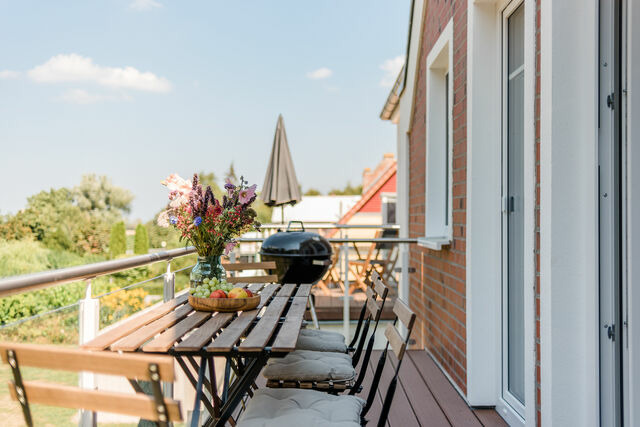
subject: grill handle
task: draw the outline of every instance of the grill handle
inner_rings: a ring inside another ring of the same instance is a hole
[[[302,229],[303,233],[305,230],[305,229],[304,225],[302,221],[289,221],[286,231],[288,232],[293,230],[291,230],[291,225],[296,223],[299,224]]]
[[[331,265],[332,261],[330,259],[322,260],[321,260],[316,259],[312,261],[312,265],[319,265],[324,266]]]

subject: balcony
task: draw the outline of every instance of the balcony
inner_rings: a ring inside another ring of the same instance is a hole
[[[172,271],[170,267],[192,255],[194,249],[186,248],[43,273],[0,280],[0,294],[4,295],[81,280],[85,287],[85,298],[66,306],[2,327],[0,335],[2,341],[17,340],[40,343],[50,342],[52,337],[61,342],[85,343],[104,330],[112,329],[133,316],[143,316],[164,300],[168,300],[187,285],[190,265]],[[493,409],[471,409],[460,394],[426,351],[420,348],[412,348],[405,357],[399,373],[399,381],[388,419],[388,425],[406,427],[415,425],[454,426],[497,426],[506,424]],[[412,274],[400,268],[405,264],[397,245],[415,243],[410,239],[363,237],[349,238],[347,234],[354,228],[363,229],[367,226],[339,226],[335,225],[317,225],[316,231],[335,229],[342,235],[330,239],[338,253],[332,278],[324,277],[322,289],[316,286],[314,290],[320,329],[337,330],[349,338],[354,332],[357,314],[365,300],[363,291],[358,288],[354,272],[344,268],[351,262],[356,262],[367,254],[368,249],[382,244],[390,246],[386,250],[396,254],[387,279],[392,290],[380,324],[389,324],[393,316],[390,309],[398,295],[403,275]],[[163,274],[139,281],[101,295],[93,295],[92,284],[98,278],[157,263],[166,263],[167,271]],[[56,410],[38,406],[33,409],[37,423],[86,423],[74,410]],[[267,226],[263,235],[246,236],[237,252],[231,255],[231,260],[253,261],[257,258],[260,242],[277,228]],[[169,390],[177,400],[183,401],[184,420],[189,420],[192,414],[188,409],[195,396],[188,380],[179,375]],[[365,368],[361,361],[356,371],[367,370],[361,396],[367,396],[385,338],[381,326],[376,335],[375,351]],[[76,374],[54,377],[42,370],[25,370],[26,379],[47,379],[72,384],[87,384],[87,378]],[[390,375],[383,375],[367,420],[376,420],[381,412],[384,395],[390,380]],[[5,394],[0,397],[8,421],[20,426],[22,421],[20,407]],[[96,377],[93,387],[115,390],[130,389],[126,381],[116,382],[108,378]],[[98,423],[114,423],[135,424],[135,419],[98,413]],[[146,296],[136,307],[132,307],[126,298],[119,299],[118,295],[125,295],[136,290],[146,289]],[[3,364],[1,380],[11,380],[11,370]],[[396,367],[397,360],[390,352],[388,364]],[[313,327],[314,317],[307,311],[308,327]],[[259,375],[257,387],[266,387],[265,379]],[[100,313],[100,322],[94,322]]]

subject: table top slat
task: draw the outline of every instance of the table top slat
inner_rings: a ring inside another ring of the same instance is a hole
[[[188,315],[194,309],[188,304],[186,304],[173,311],[166,314],[162,317],[113,343],[109,348],[113,351],[134,351],[151,338],[163,330],[172,326]]]
[[[295,297],[300,297],[307,298],[309,297],[312,286],[311,284],[302,284],[298,286],[298,289],[295,295]]]
[[[165,352],[172,347],[175,342],[190,331],[204,322],[211,317],[211,312],[206,312],[197,311],[186,317],[175,325],[163,332],[157,337],[142,347],[142,351],[147,352]]]
[[[296,288],[295,284],[288,283],[290,284],[284,284],[278,292],[276,296],[279,297],[287,297],[285,298],[291,297],[291,296]]]
[[[122,324],[107,331],[101,334],[97,337],[81,346],[81,348],[89,350],[106,350],[110,345],[133,332],[139,329],[145,325],[158,319],[167,313],[170,312],[180,305],[186,302],[188,298],[188,293],[185,293],[142,314],[122,323]]]
[[[279,284],[267,284],[260,292],[261,299],[257,309],[260,309],[265,306],[265,305],[280,286]]]
[[[213,316],[181,342],[174,346],[175,351],[199,351],[212,340],[213,336],[234,317],[235,313],[230,313],[218,312],[213,314]]]
[[[279,322],[282,313],[287,304],[288,300],[284,298],[276,298],[266,307],[265,311],[259,321],[239,347],[239,351],[262,351],[267,344]]]
[[[250,326],[257,316],[259,312],[259,308],[254,310],[243,312],[237,317],[223,330],[219,336],[214,339],[213,343],[206,347],[207,352],[227,352],[232,350],[236,343]]]
[[[255,294],[259,292],[265,285],[264,283],[252,283],[254,284],[249,284],[247,287],[251,292]]]
[[[294,297],[286,316],[285,320],[278,333],[272,345],[272,351],[281,352],[289,352],[295,350],[301,326],[306,309],[308,300],[307,297]]]

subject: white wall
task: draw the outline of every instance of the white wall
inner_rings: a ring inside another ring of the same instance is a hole
[[[594,426],[599,424],[598,363],[598,299],[597,214],[598,210],[596,164],[597,142],[597,98],[598,78],[597,69],[598,3],[594,0],[550,0],[542,2],[541,13],[541,232],[541,370],[542,426]]]

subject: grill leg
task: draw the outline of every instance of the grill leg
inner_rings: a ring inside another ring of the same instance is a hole
[[[319,325],[318,320],[313,301],[312,296],[310,293],[308,299],[308,304],[312,319],[315,329],[319,329]]]

